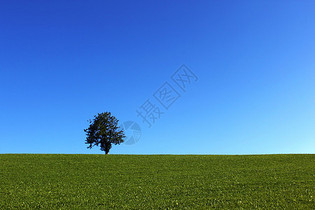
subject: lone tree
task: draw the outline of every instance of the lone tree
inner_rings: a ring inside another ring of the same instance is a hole
[[[86,148],[90,148],[90,149],[94,146],[100,146],[100,149],[106,153],[104,154],[108,154],[113,144],[117,145],[123,143],[125,138],[124,131],[118,127],[118,123],[119,121],[113,116],[112,116],[110,112],[102,112],[104,113],[99,113],[95,115],[93,120],[89,120],[90,126],[86,129],[84,129],[87,135],[85,143],[90,145]]]

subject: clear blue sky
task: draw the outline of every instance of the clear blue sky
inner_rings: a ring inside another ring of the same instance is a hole
[[[142,137],[136,144],[113,146],[111,154],[257,154],[280,153],[315,153],[315,1],[285,0],[279,1],[93,1],[1,1],[0,9],[0,153],[103,153],[98,149],[86,150],[84,129],[88,126],[88,119],[98,112],[109,111],[122,122],[130,120],[137,122],[142,128]],[[170,77],[183,63],[198,76],[198,81],[192,82],[186,92],[176,89],[181,96],[168,110],[161,108],[164,113],[150,128],[137,116],[136,110],[149,99],[156,103],[153,94],[166,82],[176,88]]]

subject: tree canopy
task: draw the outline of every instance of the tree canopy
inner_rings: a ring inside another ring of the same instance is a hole
[[[112,144],[118,145],[124,142],[125,135],[123,129],[121,129],[118,125],[119,120],[118,120],[109,112],[102,112],[104,113],[99,113],[93,117],[95,118],[89,121],[90,124],[88,128],[83,130],[85,131],[87,136],[86,139],[85,143],[90,145],[86,148],[90,148],[90,149],[94,146],[100,146],[100,149],[106,153],[104,154],[108,154],[110,149],[112,148]]]

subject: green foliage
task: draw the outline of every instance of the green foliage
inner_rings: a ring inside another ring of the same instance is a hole
[[[118,123],[119,121],[113,116],[112,116],[110,112],[105,112],[101,113],[98,113],[98,115],[95,115],[93,120],[89,120],[90,124],[88,128],[83,130],[85,131],[87,136],[86,139],[85,143],[90,145],[87,147],[91,149],[94,146],[100,146],[101,150],[106,152],[105,153],[107,155],[112,146],[112,144],[116,144],[115,145],[123,143],[124,141],[125,136],[123,130],[118,127]]]
[[[32,209],[36,208],[53,209],[188,209],[205,209],[214,208],[237,209],[314,209],[315,204],[314,185],[315,155],[255,155],[251,156],[169,155],[113,155],[109,156],[97,155],[7,155],[0,155],[0,209]]]

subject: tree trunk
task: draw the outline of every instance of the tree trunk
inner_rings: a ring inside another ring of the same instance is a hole
[[[105,151],[105,155],[107,155],[109,152],[111,148],[111,143],[105,143],[105,149],[104,147]]]

